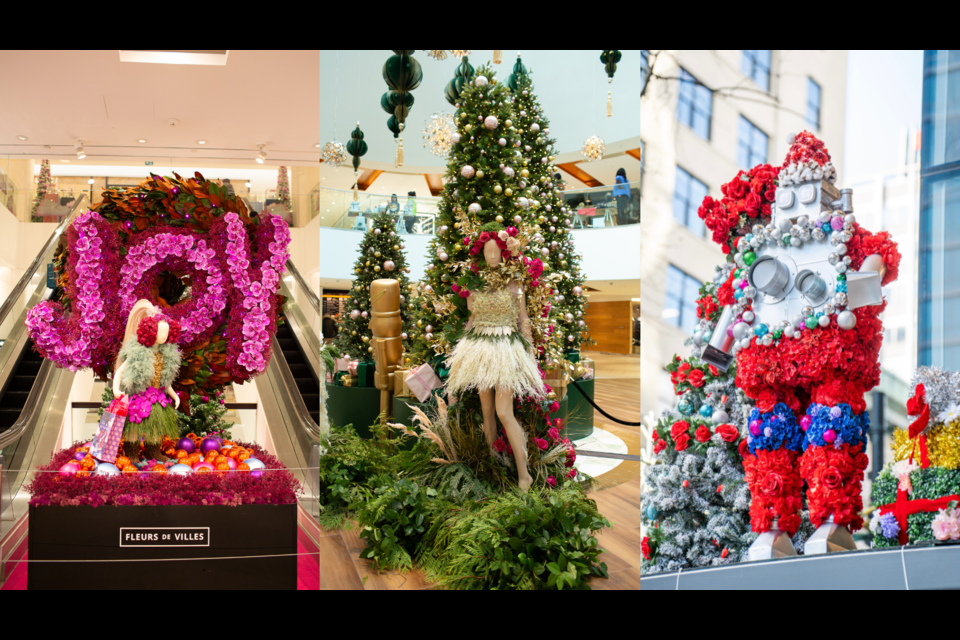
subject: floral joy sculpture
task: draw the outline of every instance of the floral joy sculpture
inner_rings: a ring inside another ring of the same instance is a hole
[[[60,302],[43,301],[28,312],[26,325],[39,353],[61,367],[75,371],[86,368],[109,368],[120,347],[125,320],[135,301],[142,298],[157,302],[152,288],[156,276],[164,271],[185,271],[191,275],[191,297],[167,309],[164,313],[181,324],[182,332],[178,342],[185,352],[206,341],[226,322],[226,358],[233,380],[242,381],[264,372],[271,354],[270,337],[276,330],[277,292],[289,253],[290,234],[286,222],[279,217],[264,213],[250,234],[236,212],[214,219],[208,233],[163,224],[131,236],[125,256],[121,256],[120,227],[92,211],[79,215],[68,230],[67,297],[74,301],[72,314],[67,318]]]

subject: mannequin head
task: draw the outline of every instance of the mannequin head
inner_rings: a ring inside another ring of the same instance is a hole
[[[502,261],[501,249],[496,240],[492,239],[486,242],[483,247],[483,255],[487,265],[492,267],[499,265]]]

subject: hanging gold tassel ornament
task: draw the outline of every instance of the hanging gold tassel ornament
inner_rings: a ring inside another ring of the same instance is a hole
[[[502,57],[503,51],[501,50],[494,50],[493,53],[493,63],[496,64],[501,64],[502,62]]]
[[[399,124],[400,133],[398,137],[398,147],[396,156],[395,167],[402,167],[404,162],[404,157],[402,139],[402,132],[404,128],[404,122]]]
[[[612,108],[612,90],[608,90],[607,109],[607,117],[612,117],[613,113]],[[612,79],[609,81],[612,82]]]

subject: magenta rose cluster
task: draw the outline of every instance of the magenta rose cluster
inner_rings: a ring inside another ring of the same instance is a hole
[[[174,402],[170,396],[161,390],[151,386],[141,393],[130,396],[128,400],[128,413],[127,417],[131,422],[140,423],[150,415],[153,405],[159,404],[163,407],[167,407]]]
[[[47,301],[39,303],[29,310],[25,322],[39,354],[50,359],[58,366],[72,371],[105,365],[114,355],[113,347],[122,335],[126,316],[121,314],[118,299],[110,293],[119,279],[120,259],[119,236],[113,225],[94,212],[86,212],[78,216],[67,232],[68,250],[68,270],[72,276],[67,284],[68,295],[74,302],[73,312],[65,322],[61,303]]]
[[[122,277],[119,294],[122,302],[121,310],[125,317],[138,299],[152,299],[151,289],[157,275],[163,270],[192,272],[190,299],[168,309],[167,314],[181,324],[180,344],[183,351],[188,351],[201,342],[209,339],[213,333],[224,321],[227,307],[227,290],[216,252],[203,235],[187,229],[162,226],[138,234],[132,239],[121,271]]]
[[[252,258],[260,267],[252,266],[250,244],[245,228],[236,213],[228,213],[223,219],[226,225],[227,240],[225,249],[227,270],[234,284],[236,300],[243,312],[239,318],[231,318],[232,322],[239,323],[241,340],[236,339],[237,333],[231,332],[227,355],[232,374],[236,362],[236,377],[241,379],[262,373],[266,368],[270,355],[270,335],[275,332],[275,297],[289,254],[290,233],[285,221],[280,217],[267,214],[263,215],[254,237],[256,255]]]

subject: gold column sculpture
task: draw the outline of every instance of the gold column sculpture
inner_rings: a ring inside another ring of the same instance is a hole
[[[371,303],[371,319],[369,324],[373,337],[372,343],[375,362],[375,385],[381,392],[381,410],[388,419],[392,419],[392,397],[394,389],[394,373],[400,364],[403,347],[401,338],[402,324],[400,313],[400,290],[398,281],[390,279],[377,279],[371,285],[370,295]]]

